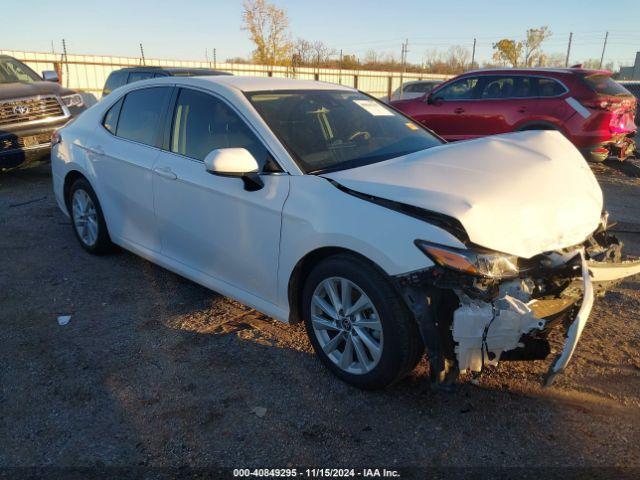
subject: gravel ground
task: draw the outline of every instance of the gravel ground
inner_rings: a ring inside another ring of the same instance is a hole
[[[426,360],[402,383],[382,392],[361,392],[335,379],[314,357],[302,326],[282,324],[123,251],[106,257],[92,257],[78,246],[69,223],[55,205],[47,166],[0,176],[0,307],[0,467],[29,466],[85,467],[104,466],[204,467],[369,466],[513,466],[640,467],[640,280],[627,281],[598,302],[567,372],[549,389],[539,387],[548,362],[507,362],[483,374],[476,385],[465,379],[457,395],[435,394],[428,389]],[[640,254],[640,180],[603,166],[595,167],[613,219],[618,218],[627,244],[629,253]],[[71,314],[69,325],[59,326],[57,316]]]

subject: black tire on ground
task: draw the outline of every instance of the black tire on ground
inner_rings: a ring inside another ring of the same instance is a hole
[[[101,207],[96,194],[87,180],[83,178],[79,178],[73,182],[69,190],[67,201],[67,205],[71,219],[71,225],[75,235],[82,247],[91,254],[101,255],[109,253],[113,251],[114,245],[111,241]],[[98,224],[98,233],[96,241],[91,245],[86,244],[79,235],[74,223],[72,202],[75,192],[79,190],[84,190],[91,199],[96,209]]]
[[[423,356],[424,347],[417,324],[404,302],[384,274],[365,260],[350,254],[337,254],[324,260],[314,267],[306,281],[303,291],[303,303],[302,312],[308,336],[318,357],[334,374],[344,381],[356,387],[369,390],[383,388],[399,380],[413,369]],[[311,321],[311,304],[314,291],[321,282],[329,277],[340,277],[345,278],[356,284],[372,301],[381,320],[383,336],[383,347],[379,362],[372,370],[364,374],[357,374],[344,371],[331,360],[322,349],[314,332]]]

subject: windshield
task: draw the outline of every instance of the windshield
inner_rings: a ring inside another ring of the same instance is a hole
[[[11,58],[0,58],[0,83],[29,82],[41,81],[41,78],[32,70],[21,62]]]
[[[314,90],[251,92],[246,95],[258,112],[306,173],[318,173],[352,168],[378,162],[440,145],[441,141],[418,124],[364,94],[352,91]]]
[[[589,87],[595,92],[599,94],[617,96],[631,95],[631,93],[623,86],[614,80],[609,76],[605,74],[592,74],[590,75],[585,75],[583,78]]]

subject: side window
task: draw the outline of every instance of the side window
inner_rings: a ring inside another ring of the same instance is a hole
[[[112,91],[121,86],[125,83],[127,75],[126,71],[114,71],[108,77],[103,90],[103,96],[109,95]]]
[[[445,87],[438,91],[436,96],[445,100],[463,100],[475,98],[475,88],[478,83],[478,77],[468,77],[459,80]]]
[[[119,114],[123,103],[123,99],[121,99],[109,109],[106,114],[103,121],[103,126],[114,135],[116,134],[116,130]]]
[[[535,79],[536,78],[521,76],[515,78],[515,85],[513,97],[517,98],[536,97]]]
[[[130,72],[129,75],[127,83],[132,83],[134,82],[148,79],[153,78],[153,73],[151,72]]]
[[[504,99],[511,98],[514,92],[515,82],[513,77],[489,77],[485,83],[481,93],[480,98],[485,99]]]
[[[170,146],[170,151],[202,161],[213,149],[228,148],[246,148],[257,160],[261,169],[270,158],[270,154],[261,142],[238,115],[222,101],[208,94],[188,89],[182,89],[177,100],[174,113]]]
[[[171,89],[166,87],[152,87],[139,90],[132,91],[125,96],[117,124],[116,135],[120,137],[149,145],[155,145],[158,135],[160,119],[165,108]]]
[[[563,94],[565,90],[560,83],[552,79],[548,78],[538,78],[538,96],[543,97],[552,97],[557,96]]]

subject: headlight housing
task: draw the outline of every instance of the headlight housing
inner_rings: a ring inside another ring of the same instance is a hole
[[[84,104],[82,97],[80,94],[75,93],[70,95],[62,96],[61,98],[64,103],[67,107],[82,107]]]
[[[495,279],[510,278],[517,277],[520,271],[518,267],[518,257],[513,255],[504,254],[500,252],[459,249],[436,244],[422,240],[416,240],[415,245],[437,264],[443,267],[480,277]]]

